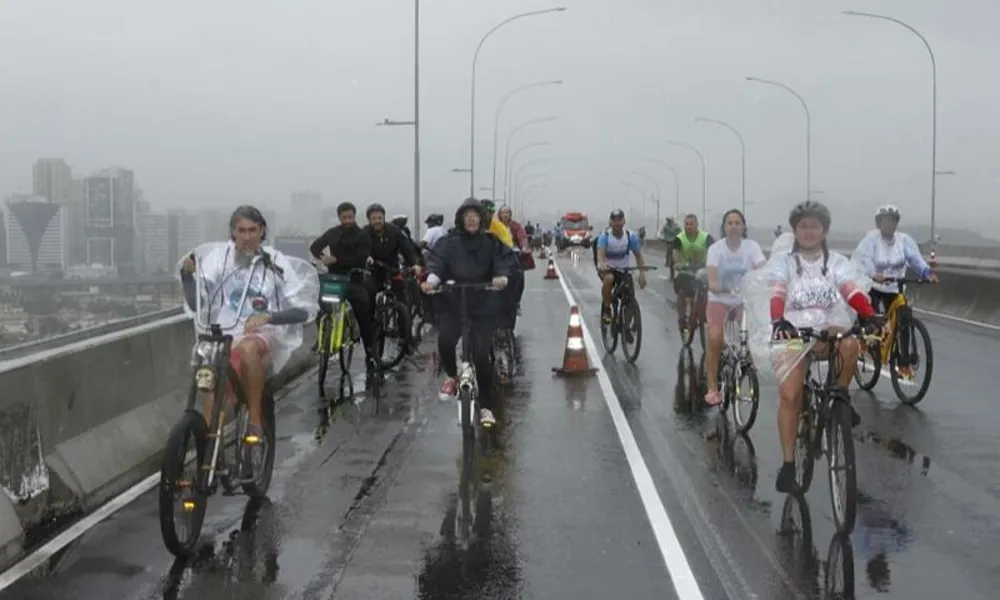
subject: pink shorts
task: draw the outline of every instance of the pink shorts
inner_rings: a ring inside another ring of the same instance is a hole
[[[728,317],[728,321],[739,321],[742,317],[744,306],[731,307],[725,304],[719,302],[709,301],[706,308],[706,323],[709,328],[716,327],[724,327]]]

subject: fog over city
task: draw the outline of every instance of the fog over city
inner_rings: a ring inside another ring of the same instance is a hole
[[[890,201],[903,207],[903,230],[930,223],[931,63],[918,37],[891,22],[842,15],[841,10],[861,10],[899,17],[925,35],[936,53],[938,72],[938,162],[938,190],[937,228],[967,228],[995,238],[983,217],[1000,191],[996,160],[1000,123],[992,114],[1000,89],[991,74],[1000,54],[1000,43],[988,28],[1000,15],[997,2],[914,0],[800,2],[796,0],[679,2],[570,0],[566,11],[521,20],[499,30],[485,42],[477,64],[476,194],[492,184],[494,114],[503,95],[529,82],[562,79],[563,83],[520,92],[507,103],[500,120],[499,171],[503,169],[504,141],[515,126],[533,118],[557,117],[519,131],[511,148],[548,141],[521,154],[514,169],[534,159],[549,159],[524,171],[535,176],[526,218],[575,209],[602,214],[615,205],[628,209],[643,205],[632,184],[653,195],[654,184],[631,171],[644,171],[658,180],[664,217],[674,211],[674,186],[669,170],[643,159],[654,158],[675,165],[680,177],[681,211],[701,213],[700,163],[694,153],[663,142],[674,139],[698,147],[708,159],[708,215],[740,204],[740,148],[735,136],[718,125],[694,122],[696,116],[722,120],[736,127],[746,141],[746,193],[752,225],[773,227],[805,193],[805,114],[793,95],[777,87],[746,81],[749,75],[792,86],[807,101],[812,117],[812,189],[834,208],[834,227],[856,231],[869,227],[874,206]],[[62,157],[79,177],[113,165],[127,167],[153,209],[229,207],[244,201],[281,209],[296,189],[316,190],[330,207],[338,201],[383,202],[391,212],[412,213],[412,127],[375,127],[381,119],[413,119],[413,2],[245,1],[152,5],[114,0],[39,2],[4,2],[0,31],[0,70],[4,75],[4,110],[0,112],[0,194],[32,193],[31,166],[39,157]],[[421,3],[421,112],[423,212],[449,209],[469,193],[468,169],[470,67],[477,42],[490,27],[514,13],[553,6],[540,0],[434,0]]]

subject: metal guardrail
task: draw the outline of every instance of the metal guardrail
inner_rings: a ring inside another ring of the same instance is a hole
[[[147,313],[115,322],[87,328],[60,335],[15,345],[0,349],[0,360],[5,361],[19,358],[66,345],[86,339],[135,327],[172,317],[183,313],[182,307],[176,307]]]

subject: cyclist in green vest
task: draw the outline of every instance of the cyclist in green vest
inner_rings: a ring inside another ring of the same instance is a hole
[[[674,281],[674,288],[677,299],[677,314],[682,316],[686,314],[686,301],[693,298],[699,282],[695,276],[698,271],[705,268],[708,249],[715,241],[709,233],[700,229],[697,217],[693,214],[686,214],[684,221],[684,230],[675,237],[670,245],[676,274]]]

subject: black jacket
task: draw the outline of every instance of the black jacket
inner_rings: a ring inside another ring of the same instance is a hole
[[[329,229],[311,244],[310,249],[312,256],[318,259],[324,248],[329,248],[329,253],[337,259],[336,264],[328,266],[330,273],[346,275],[353,268],[365,268],[371,249],[371,241],[365,230],[356,226],[347,228],[338,225]]]
[[[436,276],[443,282],[453,280],[457,283],[486,283],[499,276],[510,277],[519,260],[512,250],[496,237],[485,233],[486,212],[478,201],[471,199],[465,201],[456,213],[455,230],[437,241],[428,256],[428,273]],[[472,315],[496,314],[501,308],[501,295],[493,291],[465,291],[467,314]],[[470,234],[463,229],[462,214],[468,208],[476,208],[482,217],[480,233]],[[458,299],[461,292],[456,291],[448,301],[452,302]]]
[[[398,256],[402,254],[405,266],[412,266],[416,264],[417,256],[414,248],[408,237],[401,229],[390,223],[385,223],[381,232],[377,232],[369,225],[364,228],[371,242],[370,255],[373,259],[394,267],[398,264]]]

